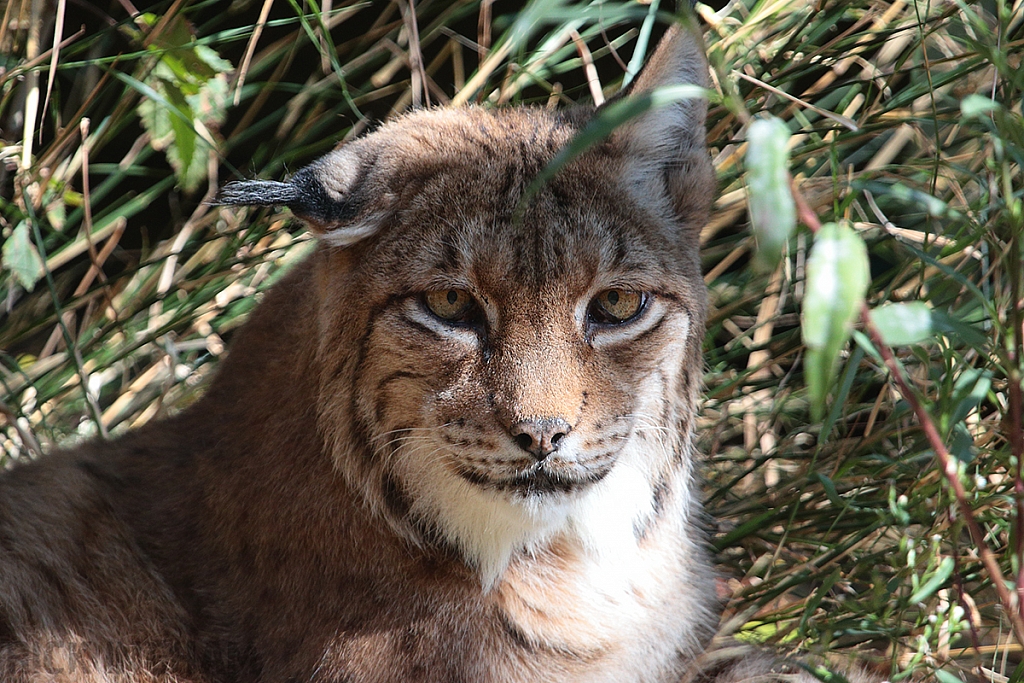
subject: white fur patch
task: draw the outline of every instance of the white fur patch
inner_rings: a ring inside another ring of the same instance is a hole
[[[620,558],[623,551],[636,546],[634,528],[639,522],[652,514],[653,493],[648,475],[641,471],[638,454],[625,454],[625,456],[602,481],[598,483],[575,503],[568,520],[570,533],[585,548],[601,559]],[[616,567],[626,568],[624,564],[613,562]]]
[[[625,585],[624,576],[632,568],[619,560],[635,554],[636,541],[634,528],[652,514],[653,490],[643,464],[650,455],[638,451],[649,445],[634,436],[610,473],[601,481],[578,493],[522,497],[482,488],[450,473],[431,456],[429,445],[407,451],[396,465],[413,501],[412,514],[432,522],[447,541],[459,548],[469,563],[477,568],[484,590],[489,590],[505,571],[517,552],[534,553],[558,535],[584,549],[599,564],[615,568],[616,576],[607,576],[599,583]]]
[[[358,222],[333,229],[318,236],[321,241],[332,247],[347,247],[375,234],[380,229],[380,221],[378,217],[372,216]]]
[[[489,590],[505,571],[516,551],[532,552],[540,548],[557,533],[566,528],[573,507],[564,496],[548,496],[519,500],[513,500],[499,492],[489,491],[435,468],[424,468],[412,486],[419,490],[411,491],[414,502],[412,513],[433,521],[448,541],[460,549],[467,560],[478,570],[484,591]]]

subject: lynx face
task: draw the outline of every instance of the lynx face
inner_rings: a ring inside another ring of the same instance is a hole
[[[324,299],[320,345],[326,380],[321,389],[320,428],[334,446],[336,462],[352,481],[381,489],[366,492],[370,501],[390,502],[389,517],[402,522],[411,519],[454,544],[481,570],[485,585],[497,578],[515,550],[534,548],[559,533],[569,533],[585,544],[616,549],[653,515],[657,487],[676,469],[684,467],[704,308],[692,226],[666,225],[667,196],[638,197],[627,156],[613,144],[576,162],[517,213],[527,183],[577,131],[571,124],[534,113],[469,111],[415,114],[365,140],[376,159],[355,182],[376,186],[373,195],[390,203],[368,208],[361,231],[373,233],[330,256],[325,290],[342,294]],[[338,356],[336,349],[360,348],[360,353]],[[326,163],[318,176],[332,182]]]
[[[413,113],[321,159],[286,184],[255,181],[230,188],[226,199],[240,203],[286,203],[308,220],[332,249],[322,252],[318,355],[323,370],[319,392],[319,426],[341,471],[390,522],[410,538],[437,537],[456,547],[491,585],[514,555],[560,537],[599,552],[618,552],[624,543],[634,544],[671,496],[677,509],[688,510],[690,418],[699,374],[705,303],[697,253],[697,236],[712,197],[713,179],[703,140],[703,102],[686,101],[638,120],[577,159],[529,198],[525,194],[536,176],[588,121],[590,112],[560,114],[538,110],[442,110]],[[665,60],[675,67],[648,76],[647,88],[681,79],[703,84],[703,59],[694,43],[682,40]]]

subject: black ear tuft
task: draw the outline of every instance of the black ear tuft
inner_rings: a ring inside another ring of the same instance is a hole
[[[229,182],[223,188],[214,203],[225,205],[250,206],[286,206],[306,222],[310,230],[320,236],[326,243],[336,246],[347,246],[375,233],[380,219],[366,207],[366,192],[361,189],[367,172],[359,158],[358,145],[349,145],[332,152],[296,172],[288,181],[248,180]]]
[[[334,198],[329,195],[321,177],[323,163],[317,162],[300,170],[287,182],[264,180],[251,180],[228,182],[221,191],[215,203],[223,205],[262,206],[287,206],[297,215],[312,223],[325,226],[344,223],[353,219],[357,213],[357,203],[341,196]]]
[[[227,183],[221,190],[215,202],[221,205],[258,206],[292,205],[300,200],[300,190],[295,184],[268,180],[246,180]]]

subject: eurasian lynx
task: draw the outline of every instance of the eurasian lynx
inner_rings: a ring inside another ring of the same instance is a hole
[[[698,676],[695,663],[717,623],[713,574],[699,529],[691,438],[701,367],[706,298],[696,251],[716,185],[704,141],[705,102],[691,99],[644,113],[574,160],[527,198],[532,181],[593,117],[593,110],[453,109],[414,112],[340,148],[282,183],[249,180],[224,188],[226,204],[287,204],[321,237],[317,252],[276,286],[236,340],[205,398],[173,419],[146,426],[112,443],[94,443],[14,468],[0,479],[0,681],[256,683],[295,681],[677,681]],[[707,68],[698,40],[683,29],[669,34],[631,92],[638,95],[677,82],[705,85]]]

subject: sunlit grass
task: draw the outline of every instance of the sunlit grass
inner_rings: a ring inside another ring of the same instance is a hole
[[[797,186],[823,220],[847,219],[869,244],[873,279],[869,304],[923,300],[948,321],[934,341],[896,350],[953,453],[961,457],[974,509],[1010,578],[1024,565],[1014,509],[1013,382],[1020,383],[1021,267],[1024,142],[1021,108],[1022,2],[748,1],[699,7],[718,95],[709,115],[709,141],[720,177],[721,198],[701,240],[712,305],[707,340],[707,393],[700,426],[708,505],[729,599],[723,623],[759,639],[817,652],[847,647],[872,654],[893,677],[934,668],[978,674],[981,666],[1009,677],[1020,656],[917,423],[863,338],[848,346],[822,422],[810,419],[798,315],[810,235],[799,231],[776,272],[764,274],[748,267],[754,244],[747,227],[743,159],[749,117],[770,111],[791,129],[791,169]],[[533,1],[515,15],[500,3],[425,1],[409,4],[335,2],[326,13],[280,1],[260,31],[254,31],[263,2],[232,15],[226,2],[162,3],[148,17],[110,16],[113,24],[76,34],[79,16],[70,4],[52,90],[47,90],[53,33],[31,37],[28,19],[41,0],[11,0],[0,32],[1,226],[5,241],[27,237],[45,270],[14,277],[5,253],[0,363],[3,456],[8,461],[32,456],[34,450],[102,432],[116,434],[186,404],[198,395],[230,337],[265,289],[312,244],[287,211],[222,210],[206,204],[221,183],[239,176],[281,178],[335,145],[415,105],[457,103],[563,105],[616,93],[626,67],[647,51],[652,4]],[[34,88],[38,103],[36,133],[19,124]],[[962,102],[980,94],[999,106],[964,116]],[[161,127],[141,124],[139,104],[162,111]],[[168,161],[169,154],[188,157],[191,177]],[[585,64],[594,64],[600,82],[587,83]]]

